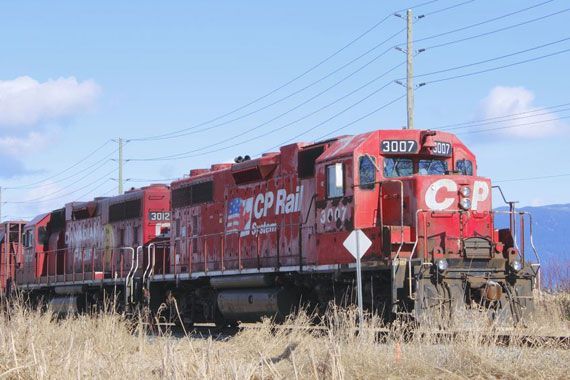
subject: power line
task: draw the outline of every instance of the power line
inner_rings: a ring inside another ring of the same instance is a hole
[[[406,94],[400,96],[395,98],[370,112],[332,131],[320,137],[318,140],[322,139],[350,126],[367,118],[388,107],[389,106],[406,97]],[[313,127],[302,133],[297,135],[290,139],[276,146],[269,148],[271,150],[286,144],[292,141],[324,124],[324,122]]]
[[[2,189],[21,189],[34,187],[39,184],[50,180],[57,177],[62,174],[67,172],[72,169],[84,162],[89,158],[102,149],[112,141],[107,139],[107,141],[94,150],[86,156],[81,159],[74,164],[59,172],[43,179],[39,181],[30,183],[25,185],[15,186],[9,187],[5,187]],[[65,179],[70,178],[70,176]]]
[[[403,28],[364,53],[326,75],[291,93],[272,102],[245,114],[223,122],[215,124],[209,127],[198,129],[192,127],[186,128],[187,132],[181,133],[176,133],[172,132],[161,135],[157,137],[137,138],[131,139],[128,141],[146,141],[150,140],[155,141],[181,137],[197,133],[204,132],[227,125],[236,121],[241,120],[262,111],[294,96],[312,87],[342,70],[396,37],[406,29]],[[283,116],[295,110],[313,100],[356,74],[376,61],[387,53],[392,50],[392,46],[379,54],[359,68],[316,95],[283,113],[279,117]]]
[[[570,105],[570,101],[569,103],[565,103],[551,106],[541,107],[535,110],[517,113],[509,114],[501,116],[494,117],[470,121],[451,124],[442,125],[433,129],[438,130],[442,130],[451,129],[451,127],[466,125],[471,124],[478,123],[510,117],[514,116],[525,115],[532,113],[541,112],[548,109],[552,109],[564,107]],[[560,112],[568,110],[564,109],[556,111],[554,112]],[[538,116],[537,114],[532,116]]]
[[[93,174],[106,165],[110,163],[110,161],[104,161],[104,162],[92,170],[83,172],[84,175],[80,178],[75,181],[75,183],[78,183],[87,178],[91,177]],[[66,188],[62,188],[52,193],[42,195],[42,196],[36,199],[28,200],[31,201],[40,200],[43,198],[52,196],[62,192],[66,190]],[[11,203],[9,202],[4,202],[7,203]]]
[[[107,183],[107,181],[103,181],[103,182],[94,188],[85,193],[78,197],[74,200],[71,202],[77,202],[84,198],[88,195],[101,187],[105,184]],[[106,191],[100,194],[98,197],[102,197],[107,195],[117,190],[116,189],[113,185],[113,187]]]
[[[543,113],[538,113],[525,116],[517,117],[504,118],[503,120],[499,120],[483,122],[479,123],[467,124],[460,126],[444,128],[439,130],[454,130],[470,128],[487,125],[493,124],[497,124],[501,123],[510,122],[523,119],[532,118],[539,116],[550,115],[552,112],[541,112]],[[570,107],[565,109],[562,109],[556,112],[561,112],[570,111]]]
[[[45,198],[45,196],[33,199],[30,199],[22,201],[15,201],[3,202],[6,204],[19,204],[38,203],[56,200],[57,199],[61,199],[76,193],[85,189],[97,183],[103,179],[106,181],[110,179],[106,178],[116,170],[114,169],[92,182],[91,182],[84,186],[75,190],[59,196],[51,198]],[[48,197],[59,192],[58,191],[52,194],[46,195]],[[90,190],[91,192],[100,186]]]
[[[421,42],[437,38],[470,29],[489,23],[509,17],[547,4],[552,2],[555,0],[549,0],[527,7],[496,17],[479,22],[458,28],[444,32],[421,38],[417,39],[413,41],[414,43]]]
[[[328,78],[383,45],[403,32],[406,28],[403,28],[378,44],[371,49],[337,69],[323,77],[298,90],[275,101],[238,117],[216,124],[212,126],[177,134],[172,134],[154,138],[132,139],[129,141],[146,141],[150,140],[155,141],[159,140],[175,138],[203,132],[218,128],[247,117],[264,110],[283,101],[288,99],[297,94],[310,88]],[[324,90],[311,97],[311,98],[284,112],[267,122],[268,123],[288,114],[322,95],[342,83],[367,67],[392,50],[391,46],[357,69],[341,79],[337,81]]]
[[[445,78],[441,78],[427,83],[425,84],[435,83],[476,75],[488,72],[502,69],[534,61],[561,54],[570,51],[570,49],[567,49],[559,51],[553,53],[509,64],[478,71],[470,73],[463,74]],[[374,110],[370,113],[361,118],[355,120],[320,137],[319,139],[322,139],[331,135],[351,125],[377,112],[381,109],[383,109],[383,106],[378,109]],[[292,138],[294,139],[306,133],[302,133]],[[551,121],[565,118],[567,117],[561,117],[561,118],[550,120]],[[269,150],[273,149],[280,146],[280,145],[271,148]],[[292,140],[289,140],[282,144],[283,145]],[[490,129],[487,131],[494,130],[496,129]],[[500,129],[506,129],[505,127]],[[512,128],[513,126],[509,127]]]
[[[560,50],[552,53],[543,55],[536,57],[504,65],[491,68],[469,73],[454,76],[450,77],[442,78],[426,82],[426,84],[430,84],[442,82],[456,79],[461,78],[472,76],[494,71],[519,65],[540,60],[568,52],[570,49],[563,49],[565,50]]]
[[[490,68],[473,72],[444,78],[440,78],[426,83],[426,84],[435,83],[476,75],[506,68],[526,63],[535,61],[567,52],[570,51],[570,48],[552,53],[500,66]],[[150,161],[173,160],[197,156],[191,154],[197,150],[166,156],[151,158],[146,158],[132,159],[132,161]],[[387,86],[385,84],[384,86],[336,114],[333,117],[326,120],[307,130],[311,131],[359,104]],[[259,137],[254,137],[247,140],[216,149],[204,152],[197,155],[199,156],[216,152],[246,143]],[[506,57],[505,55],[500,57],[494,58],[470,64],[447,69],[440,71],[449,71],[468,66],[485,63]],[[569,38],[555,42],[525,50],[526,51],[535,50],[541,47],[546,46],[565,41]],[[293,139],[305,134],[305,132],[295,136]],[[520,54],[519,52],[507,55]],[[198,151],[203,150],[203,148],[198,150]]]
[[[425,17],[440,13],[459,7],[473,2],[476,0],[468,0],[466,1],[437,10],[435,10],[431,12],[424,13],[423,16],[425,16]]]
[[[499,127],[494,128],[482,129],[472,131],[468,131],[457,133],[460,134],[471,134],[488,132],[501,130],[528,126],[553,122],[557,122],[557,121],[570,118],[570,115],[564,116],[550,119],[527,123],[518,124]]]
[[[496,183],[515,182],[521,181],[538,180],[557,178],[570,176],[570,173],[564,173],[560,174],[550,175],[545,176],[527,177],[510,179],[498,180],[492,182]]]
[[[570,103],[564,103],[559,105],[543,107],[538,110],[524,112],[484,119],[476,120],[480,124],[467,125],[474,122],[467,122],[444,125],[448,128],[433,128],[436,130],[451,130],[468,128],[472,128],[477,126],[510,122],[526,118],[540,116],[550,114],[550,112],[535,113],[547,109],[559,108],[563,106],[570,105]],[[530,123],[518,124],[505,127],[482,129],[481,132],[489,132],[497,130],[522,127],[556,121],[566,119],[570,116],[564,116],[550,119],[542,120]],[[127,181],[136,182],[170,182],[179,179],[178,177],[171,177],[173,178],[151,179],[130,179]],[[353,124],[371,115],[370,114],[364,116],[364,117],[353,121],[337,129],[326,135],[321,136],[316,140],[320,140]],[[280,144],[267,149],[267,151],[277,148],[301,136],[303,134],[300,134]],[[570,108],[566,108],[558,111],[558,112],[570,110]],[[376,109],[371,114],[378,112],[381,109]],[[514,116],[520,116],[522,115],[528,115],[524,117],[511,117]],[[203,153],[205,154],[214,152],[218,150]],[[495,120],[500,118],[504,120]],[[239,145],[243,143],[239,143],[234,145]],[[476,133],[479,131],[475,131],[472,133]],[[472,132],[464,132],[468,133]]]
[[[486,36],[501,32],[512,29],[529,24],[535,22],[543,20],[557,15],[570,11],[570,7],[562,10],[539,17],[527,20],[528,21],[521,22],[505,27],[500,28],[490,31],[463,38],[429,46],[424,48],[424,50],[429,50],[447,46]]]
[[[557,43],[566,41],[568,39],[564,39],[555,42],[535,47],[525,50],[482,61],[469,64],[446,69],[431,73],[422,74],[417,76],[426,76],[472,66],[493,61],[496,60],[505,58],[551,45]],[[319,93],[307,101],[302,103],[295,107],[281,114],[276,117],[257,126],[249,129],[238,136],[245,134],[264,126],[286,114],[300,107],[334,86],[352,76],[356,72],[354,72],[346,77],[337,82],[324,91]],[[190,151],[172,155],[160,157],[161,158],[169,159],[184,158],[190,153],[202,151],[211,147],[212,145],[209,146],[195,149]],[[386,53],[386,50],[374,59],[363,66],[356,71],[357,72],[361,70],[380,56]],[[215,145],[219,145],[234,138],[234,137],[216,142]],[[493,18],[492,20],[506,17],[513,14],[513,12],[498,18]],[[225,149],[241,144],[233,144],[221,149]],[[491,21],[489,20],[477,24],[479,25]],[[211,150],[205,153],[210,153],[218,150]],[[328,106],[320,107],[319,111]],[[528,10],[534,7],[526,8],[524,10]],[[178,137],[183,135],[171,136],[174,137]],[[132,159],[135,160],[146,160],[144,159]],[[523,10],[521,10],[514,13],[522,12]],[[446,34],[450,34],[452,32],[446,32]],[[212,129],[210,128],[206,128],[205,130]],[[313,112],[309,115],[315,114]],[[474,75],[473,73],[468,75]]]
[[[315,68],[331,58],[341,51],[345,49],[370,31],[366,31],[363,35],[358,37],[350,43],[312,68],[311,68],[299,76],[294,78],[290,81],[274,90],[258,98],[247,104],[227,113],[209,120],[190,127],[184,128],[158,135],[141,138],[131,138],[130,141],[143,141],[156,140],[180,137],[183,132],[194,130],[202,126],[212,123],[241,110],[271,95],[291,83],[304,76]],[[296,91],[267,105],[240,116],[216,125],[215,127],[225,125],[252,115],[293,96],[311,87],[341,70],[375,50],[387,41],[383,41],[370,49],[364,53],[348,62],[327,75]],[[469,3],[473,1],[467,1],[432,12],[431,14],[440,13]],[[374,26],[370,30],[374,29],[394,14],[390,13]],[[436,2],[437,0],[426,2],[410,8],[413,9]],[[213,128],[204,128],[195,132],[204,132]],[[388,40],[400,33],[405,29],[402,30],[391,36]],[[400,12],[401,10],[395,11]]]
[[[238,146],[274,133],[308,118],[321,111],[333,105],[359,91],[367,86],[380,79],[404,64],[404,62],[402,62],[393,67],[367,83],[318,109],[307,114],[293,121],[276,128],[272,128],[271,130],[260,135],[249,138],[243,141],[205,152],[202,154],[207,154]],[[262,124],[248,130],[236,136],[211,144],[204,148],[199,148],[178,154],[151,158],[147,158],[131,159],[131,161],[146,161],[165,160],[185,158],[194,156],[192,154],[234,139],[261,127],[266,124]],[[349,110],[381,91],[393,82],[391,80],[363,98],[344,109],[331,118],[326,120],[329,121]]]
[[[415,78],[429,76],[447,72],[461,69],[495,61],[514,56],[537,50],[546,47],[554,45],[570,40],[570,36],[562,39],[533,47],[504,55],[480,61],[462,65],[439,70],[422,74],[414,75]],[[406,78],[399,78],[400,81]]]
[[[114,151],[105,156],[101,159],[93,163],[89,166],[80,171],[58,180],[46,183],[40,187],[48,186],[54,184],[58,184],[75,177],[86,172],[90,174],[96,171],[110,161],[107,160],[119,150],[115,149]],[[5,188],[8,189],[32,188],[37,186],[28,186],[24,187],[15,187]],[[97,169],[89,170],[95,167],[97,166]],[[102,165],[96,166],[100,163],[104,163]],[[77,182],[81,180],[81,179],[74,181]],[[84,178],[86,177],[82,177],[82,179]]]

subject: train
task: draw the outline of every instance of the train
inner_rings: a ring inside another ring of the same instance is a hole
[[[357,288],[355,259],[342,244],[355,229],[363,232],[372,244],[361,259],[363,307],[390,320],[403,316],[418,319],[434,313],[452,317],[457,308],[488,312],[518,322],[532,315],[534,308],[533,290],[539,286],[538,254],[528,231],[532,215],[513,209],[502,211],[493,209],[491,180],[478,175],[476,156],[455,135],[437,130],[377,130],[355,135],[346,135],[310,143],[292,143],[258,157],[240,156],[231,163],[220,163],[192,171],[170,184],[153,184],[116,196],[96,198],[87,202],[74,202],[28,221],[4,222],[0,229],[1,288],[3,295],[23,294],[29,299],[48,303],[55,310],[81,312],[101,308],[109,300],[124,311],[145,308],[154,313],[174,304],[180,324],[207,323],[228,326],[270,317],[280,321],[302,307],[323,315],[330,306],[353,304]],[[502,213],[508,217],[509,225],[500,229],[496,220]]]

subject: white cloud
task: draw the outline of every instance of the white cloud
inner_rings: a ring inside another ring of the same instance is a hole
[[[21,127],[30,127],[40,123],[69,117],[92,108],[100,92],[100,87],[92,80],[79,81],[74,77],[51,79],[45,82],[41,83],[27,76],[23,76],[10,80],[0,80],[0,127],[6,128]]]
[[[495,118],[504,116],[513,115],[504,119],[498,119],[497,124],[481,126],[480,129],[495,128],[503,128],[502,133],[513,137],[530,138],[544,137],[554,135],[561,131],[564,125],[555,114],[533,104],[535,100],[535,94],[531,91],[523,87],[518,87],[496,86],[490,92],[481,102],[481,113],[484,118]]]
[[[24,136],[8,136],[0,137],[0,151],[7,155],[16,156],[35,152],[40,150],[49,144],[53,139],[53,135],[46,133],[34,132],[30,132]]]

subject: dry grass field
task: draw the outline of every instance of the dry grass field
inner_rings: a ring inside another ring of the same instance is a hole
[[[119,379],[163,378],[186,379],[194,378],[213,379],[338,379],[411,378],[510,378],[557,379],[568,378],[570,373],[570,351],[554,345],[529,346],[515,343],[505,347],[482,339],[499,331],[486,320],[470,316],[462,322],[472,331],[447,341],[419,334],[410,339],[404,339],[404,329],[394,323],[385,341],[379,342],[377,334],[368,330],[356,337],[353,311],[337,311],[330,316],[329,321],[333,328],[315,333],[307,330],[308,318],[300,314],[286,323],[294,329],[273,329],[271,323],[267,321],[230,337],[171,336],[167,333],[159,336],[145,333],[141,324],[130,322],[115,314],[86,315],[57,320],[50,315],[16,306],[0,316],[0,378],[19,379],[61,379],[76,378]],[[537,318],[520,331],[526,334],[569,334],[570,294],[540,295]],[[381,324],[372,318],[366,322],[366,329],[379,328]],[[419,328],[428,332],[435,327],[425,325]]]

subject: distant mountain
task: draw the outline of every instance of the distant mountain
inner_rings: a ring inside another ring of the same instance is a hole
[[[543,272],[543,284],[546,285],[562,282],[568,283],[570,279],[570,204],[558,204],[533,207],[524,207],[516,210],[529,212],[532,216],[533,222],[533,236],[535,245],[540,256]],[[508,226],[508,217],[504,215],[496,217],[496,225],[503,227]],[[527,245],[526,243],[527,257],[532,254],[529,238],[529,231],[527,227],[526,232]],[[506,210],[506,208],[502,207],[498,210]]]

